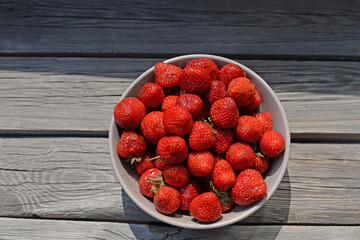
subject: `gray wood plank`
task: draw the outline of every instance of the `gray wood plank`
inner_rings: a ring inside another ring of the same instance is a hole
[[[359,59],[360,51],[359,41],[360,33],[358,26],[360,19],[360,2],[350,0],[342,1],[281,1],[270,2],[265,0],[255,1],[188,1],[177,2],[169,1],[120,1],[79,1],[74,2],[54,1],[49,2],[37,0],[23,1],[7,1],[0,4],[2,11],[0,18],[0,28],[2,33],[0,37],[0,53],[45,53],[52,54],[61,53],[76,54],[89,53],[110,55],[117,54],[133,55],[146,54],[165,54],[204,53],[269,56],[284,55],[296,57],[307,56],[334,56],[338,59]]]
[[[29,217],[75,219],[92,219],[113,221],[154,222],[158,221],[148,215],[135,205],[123,191],[117,180],[110,161],[107,139],[99,138],[42,138],[4,138],[0,139],[0,205],[0,216],[17,217]],[[360,144],[292,144],[288,168],[283,180],[276,192],[264,206],[252,215],[241,222],[264,224],[336,224],[341,225],[360,224],[360,190],[358,186],[360,173]]]
[[[31,239],[35,240],[48,239],[146,239],[230,239],[276,240],[301,239],[323,239],[336,240],[341,239],[348,240],[357,239],[360,232],[360,226],[283,226],[245,225],[247,226],[232,225],[217,229],[205,230],[196,230],[173,227],[166,225],[131,224],[123,223],[75,221],[43,220],[0,218],[0,225],[1,239],[18,240],[22,239],[26,240]]]
[[[21,133],[22,131],[32,133],[61,131],[70,132],[79,131],[85,134],[95,134],[94,131],[101,131],[106,135],[112,115],[113,108],[126,88],[143,72],[156,63],[165,59],[111,58],[47,58],[35,57],[31,58],[4,57],[0,59],[0,113],[0,133]],[[338,134],[338,136],[347,138],[353,136],[359,140],[360,126],[359,122],[360,112],[353,109],[360,109],[360,82],[358,78],[360,74],[360,63],[356,62],[289,61],[237,60],[256,71],[266,80],[274,90],[284,106],[289,122],[292,134],[303,134],[315,138],[322,134]]]

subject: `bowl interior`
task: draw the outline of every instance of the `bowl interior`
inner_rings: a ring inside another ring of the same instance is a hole
[[[230,63],[240,65],[247,75],[254,83],[261,96],[262,100],[260,107],[260,112],[267,111],[272,113],[274,130],[278,131],[284,136],[286,144],[286,149],[280,156],[272,160],[270,168],[264,177],[268,187],[267,195],[260,201],[246,207],[236,205],[230,212],[224,213],[218,221],[209,224],[205,224],[194,222],[189,214],[185,215],[177,213],[167,216],[158,212],[151,201],[140,193],[138,187],[138,181],[139,177],[129,163],[120,159],[116,151],[116,147],[120,137],[118,129],[113,118],[111,122],[109,134],[110,153],[114,169],[121,184],[127,194],[139,207],[152,216],[160,220],[169,224],[181,227],[197,229],[207,229],[225,226],[243,219],[251,214],[261,207],[272,195],[280,183],[285,172],[289,155],[290,145],[290,134],[287,119],[284,111],[278,99],[275,94],[265,81],[250,69],[239,63],[229,59],[213,55],[195,54],[177,57],[164,61],[173,64],[183,68],[191,59],[199,57],[206,57],[211,59],[216,62],[219,68]],[[137,97],[141,87],[148,82],[154,81],[154,68],[150,68],[135,80],[125,92],[120,100],[132,96]]]

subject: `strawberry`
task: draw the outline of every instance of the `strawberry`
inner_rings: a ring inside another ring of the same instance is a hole
[[[180,137],[176,136],[166,136],[162,138],[161,138],[159,142],[158,143],[157,148],[156,150],[158,154],[163,161],[168,164],[176,164],[180,163],[184,161],[188,155],[188,148],[186,143],[184,139]]]
[[[196,118],[192,120],[196,121],[200,121],[204,119],[208,119],[210,110],[210,106],[205,102],[203,102],[203,105],[200,115]]]
[[[190,147],[194,150],[203,150],[208,149],[215,145],[216,141],[216,137],[211,128],[208,124],[202,121],[198,121],[194,123],[189,135],[189,143]]]
[[[191,152],[188,156],[188,168],[191,174],[198,177],[203,177],[210,173],[213,169],[215,164],[215,159],[211,152],[206,150],[204,151],[197,151]]]
[[[235,184],[231,191],[231,197],[234,202],[242,206],[247,206],[261,199],[266,195],[267,187],[265,182],[259,172],[253,169],[246,169],[241,172],[238,176]]]
[[[187,168],[182,164],[175,164],[173,165],[167,165],[163,171],[163,175],[165,182],[169,185],[173,187],[179,188],[185,185],[190,179],[190,173]]]
[[[139,180],[139,189],[141,193],[145,196],[152,198],[154,197],[156,191],[160,188],[164,187],[165,185],[162,178],[162,171],[156,168],[151,168],[144,172],[141,176]]]
[[[260,148],[263,154],[268,157],[270,158],[274,158],[278,156],[284,151],[285,147],[285,140],[283,136],[283,135],[276,131],[272,130],[268,131],[263,134],[260,140]]]
[[[210,113],[210,117],[213,123],[218,127],[223,129],[227,129],[235,127],[238,122],[239,118],[239,112],[235,102],[232,98],[228,97],[222,99],[217,101],[211,106]]]
[[[270,112],[262,112],[260,113],[256,113],[253,115],[260,123],[262,127],[262,132],[264,133],[273,129],[273,127],[272,116]]]
[[[187,67],[183,70],[179,80],[179,84],[182,90],[188,93],[201,93],[206,91],[210,88],[211,78],[209,73],[203,68],[198,66],[193,66],[195,67]]]
[[[158,84],[150,82],[151,83],[147,83],[141,87],[139,94],[140,101],[141,100],[144,104],[144,105],[150,108],[155,108],[159,106],[162,102],[164,98],[164,93],[162,87]]]
[[[174,65],[162,62],[160,62],[155,65],[154,71],[155,77],[155,82],[165,89],[173,87],[178,85],[179,83],[179,79],[182,72],[181,68]]]
[[[212,173],[213,185],[214,183],[215,187],[221,191],[227,191],[235,184],[236,178],[236,177],[232,168],[230,164],[225,160],[220,160],[216,162],[216,163]]]
[[[188,110],[191,115],[193,119],[199,118],[200,114],[201,116],[203,106],[203,102],[201,98],[197,95],[193,94],[185,93],[177,97],[176,105],[182,106],[183,107]]]
[[[270,163],[269,158],[268,158],[261,154],[257,153],[255,156],[254,169],[258,171],[260,174],[264,174],[269,168],[270,167]]]
[[[252,102],[255,92],[255,87],[253,83],[248,78],[244,77],[240,77],[233,80],[229,83],[227,91],[228,91],[228,96],[233,98],[239,107],[243,107],[250,104]]]
[[[179,191],[172,187],[166,186],[161,188],[156,192],[156,193],[154,197],[154,203],[156,210],[160,212],[161,213],[169,215],[176,211],[179,208],[180,204],[180,195]]]
[[[168,132],[172,134],[182,136],[187,134],[192,129],[193,121],[191,115],[188,110],[181,106],[176,105],[168,109],[164,112],[163,123],[166,130]]]
[[[226,157],[221,154],[215,154],[213,155],[215,159],[215,163],[220,160],[225,159],[225,158]]]
[[[252,100],[250,104],[243,107],[240,109],[244,112],[251,112],[256,110],[259,106],[261,102],[262,101],[259,93],[257,89],[255,89],[255,93]]]
[[[138,99],[134,97],[129,97],[120,101],[116,106],[114,110],[114,117],[116,122],[118,126],[124,129],[135,129],[139,127],[142,120],[145,117],[146,113],[146,106]]]
[[[219,73],[219,69],[215,62],[213,60],[206,58],[196,58],[192,60],[186,65],[186,67],[190,67],[199,66],[203,68],[210,74],[211,80],[216,80],[218,77]]]
[[[204,98],[210,106],[211,105],[212,105],[217,101],[226,97],[227,95],[227,89],[224,83],[220,81],[216,80],[215,81],[211,81],[211,84],[209,90],[205,93]]]
[[[219,74],[219,79],[227,86],[228,86],[230,82],[236,78],[241,77],[246,77],[246,73],[243,71],[241,67],[235,64],[228,64],[224,66],[223,66],[220,71]]]
[[[164,113],[159,111],[152,111],[144,117],[141,123],[141,129],[144,136],[147,141],[154,144],[157,144],[159,140],[167,134],[167,133],[163,124],[163,119]]]
[[[119,141],[117,145],[117,153],[122,157],[127,158],[138,157],[142,156],[145,152],[147,148],[147,145],[145,140],[143,136],[131,130],[125,130],[122,134]]]
[[[222,212],[226,212],[230,210],[235,204],[231,198],[231,195],[229,191],[222,191],[215,187],[214,183],[210,181],[209,183],[210,183],[211,192],[214,192],[220,201],[220,202],[222,206]],[[236,179],[237,178],[234,178],[234,184]]]
[[[260,138],[262,134],[262,127],[259,121],[254,117],[245,115],[240,117],[237,125],[235,130],[235,134],[238,139],[244,142],[249,143],[253,143],[257,142]]]
[[[136,172],[141,175],[142,174],[147,170],[156,167],[153,160],[148,160],[153,157],[153,154],[149,153],[145,153],[140,159],[140,161],[136,161],[134,165],[135,167]]]
[[[229,162],[233,169],[238,170],[242,170],[244,169],[253,167],[255,159],[255,154],[252,148],[249,144],[245,143],[236,142],[230,146],[226,154],[226,160]]]
[[[171,108],[171,107],[176,105],[176,103],[178,96],[174,95],[168,95],[170,96],[166,96],[163,101],[161,107],[161,111],[165,112],[167,109]]]
[[[222,213],[222,206],[219,199],[218,198],[215,193],[211,192],[205,192],[195,197],[191,202],[189,207],[190,213],[192,217],[202,222],[213,222],[220,218],[220,217]]]
[[[155,166],[161,170],[164,170],[167,165],[166,162],[159,157],[157,158],[155,160],[155,157],[152,161],[154,162]]]
[[[179,189],[180,196],[181,202],[180,200],[180,205],[179,209],[182,210],[189,210],[189,208],[190,204],[193,199],[194,198],[202,193],[203,193],[202,187],[201,186],[199,182],[195,181],[191,181]]]
[[[215,153],[220,154],[224,154],[228,149],[230,147],[234,140],[234,136],[232,131],[228,129],[223,129],[215,127],[213,128],[214,134],[215,134],[217,139],[215,145],[210,149]]]

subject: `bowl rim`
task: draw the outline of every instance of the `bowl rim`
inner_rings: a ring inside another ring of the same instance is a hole
[[[109,138],[110,155],[112,164],[118,180],[128,196],[137,206],[151,216],[163,222],[179,227],[191,229],[213,229],[223,227],[237,222],[251,215],[265,204],[271,197],[277,189],[283,178],[288,164],[291,139],[288,121],[283,107],[272,88],[256,73],[244,65],[231,59],[215,55],[207,54],[187,54],[168,59],[162,62],[167,63],[186,59],[201,58],[199,57],[228,62],[228,64],[234,64],[240,66],[246,73],[250,73],[260,80],[266,89],[267,93],[271,94],[276,103],[279,108],[281,117],[283,118],[285,130],[285,150],[283,153],[283,160],[284,167],[281,168],[279,173],[281,177],[277,178],[272,189],[267,192],[266,198],[264,198],[255,205],[250,208],[247,212],[224,222],[215,222],[210,224],[186,225],[176,222],[176,218],[173,220],[161,219],[158,212],[151,211],[146,208],[141,207],[142,203],[132,194],[130,190],[123,181],[116,163],[117,159],[111,154],[117,150],[113,148],[111,137],[114,133],[114,129],[116,129],[114,115],[112,118],[110,125],[108,138]],[[140,75],[125,91],[120,98],[119,102],[125,98],[136,86],[141,80],[145,76],[154,71],[154,66],[153,66]]]

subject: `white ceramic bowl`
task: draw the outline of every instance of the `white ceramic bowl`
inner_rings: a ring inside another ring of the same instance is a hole
[[[213,223],[204,224],[195,222],[189,214],[185,215],[177,213],[168,216],[160,213],[156,210],[153,203],[139,192],[138,185],[139,176],[129,163],[121,160],[117,154],[116,147],[120,137],[113,117],[112,119],[109,132],[110,153],[113,166],[117,176],[123,188],[130,198],[143,210],[150,215],[159,220],[172,225],[186,228],[199,229],[208,229],[222,227],[239,221],[250,215],[263,206],[276,190],[282,179],[286,169],[289,156],[290,146],[290,132],[286,116],[284,110],[274,92],[265,81],[249,68],[235,61],[220,56],[200,54],[194,54],[192,55],[184,55],[170,59],[165,62],[184,68],[189,61],[195,58],[204,57],[212,59],[220,68],[225,65],[230,63],[239,65],[246,72],[247,76],[255,83],[256,87],[260,94],[262,99],[260,106],[260,112],[267,111],[271,113],[273,118],[273,128],[284,136],[286,144],[285,151],[278,157],[272,160],[270,168],[266,174],[265,179],[267,186],[267,194],[263,199],[249,206],[245,207],[237,205],[228,213],[224,213],[220,219]],[[145,72],[134,81],[124,93],[120,100],[130,96],[137,97],[141,87],[146,83],[154,81],[154,66]]]

